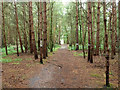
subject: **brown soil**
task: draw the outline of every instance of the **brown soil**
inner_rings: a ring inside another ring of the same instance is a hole
[[[49,57],[45,60],[44,61],[44,65],[43,65],[39,63],[39,59],[35,61],[34,60],[34,56],[30,54],[22,54],[18,57],[23,59],[21,60],[23,61],[19,61],[8,63],[3,63],[2,66],[3,70],[2,75],[2,84],[3,88],[100,88],[104,87],[105,83],[105,64],[106,58],[105,60],[104,56],[95,56],[94,58],[94,62],[95,63],[91,64],[88,62],[87,61],[87,56],[85,60],[82,56],[76,55],[74,54],[77,53],[82,53],[82,51],[70,51],[67,49],[67,45],[62,45],[62,46],[58,51],[51,53],[49,53]],[[110,82],[112,87],[118,87],[118,61],[114,59],[115,60],[110,60]],[[15,55],[8,55],[7,57],[15,58],[19,58]]]

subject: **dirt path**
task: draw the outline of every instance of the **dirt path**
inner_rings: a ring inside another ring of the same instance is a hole
[[[29,87],[32,88],[69,88],[67,87],[72,88],[90,88],[92,83],[90,77],[88,73],[89,73],[86,68],[87,68],[86,63],[87,63],[83,58],[81,59],[77,57],[74,57],[72,52],[67,49],[67,45],[62,45],[60,49],[52,56],[51,56],[47,62],[47,64],[43,67],[41,71],[30,79],[30,82]]]
[[[49,53],[49,57],[45,60],[44,59],[44,64],[40,64],[38,58],[35,62],[34,57],[34,56],[29,53],[27,54],[22,54],[22,52],[18,58],[16,55],[16,54],[6,56],[5,59],[15,60],[9,63],[2,63],[2,70],[3,68],[2,75],[2,86],[5,88],[102,88],[105,84],[105,77],[106,79],[105,72],[106,69],[105,64],[106,60],[104,56],[95,56],[94,59],[94,63],[92,64],[88,62],[87,61],[87,56],[85,60],[82,55],[82,50],[74,51],[75,50],[72,51],[68,50],[68,46],[66,45],[62,45],[61,48],[56,51],[52,53]],[[111,87],[118,87],[118,60],[116,57],[114,60],[110,60],[110,83]]]

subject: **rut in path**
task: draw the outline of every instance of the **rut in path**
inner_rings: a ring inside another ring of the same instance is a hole
[[[48,59],[46,64],[45,62],[45,65],[34,77],[30,79],[30,82],[29,87],[32,88],[90,88],[92,84],[92,83],[89,76],[89,72],[87,71],[86,60],[85,61],[82,57],[80,58],[81,57],[76,57],[74,56],[72,51],[70,51],[67,49],[67,45],[62,45],[60,49],[51,56]]]

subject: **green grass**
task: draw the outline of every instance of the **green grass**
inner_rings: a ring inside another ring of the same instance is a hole
[[[91,74],[92,77],[101,78],[101,76],[97,74]]]
[[[26,66],[31,67],[29,66],[33,66],[30,64],[26,64]]]
[[[22,61],[22,59],[21,58],[18,58],[14,59],[14,61]]]
[[[32,58],[26,58],[23,60],[32,60]]]
[[[82,53],[74,52],[73,55],[76,56],[83,56],[83,51]],[[85,56],[88,56],[86,53]]]
[[[22,61],[22,59],[20,58],[13,59],[9,57],[5,57],[7,58],[2,58],[0,61],[0,62],[4,63],[8,63],[16,61]]]
[[[19,63],[11,63],[15,65],[21,64]]]
[[[11,47],[7,47],[8,53],[9,54],[13,54],[17,52],[17,51],[13,49],[17,47],[13,46],[9,46]],[[8,56],[6,54],[5,48],[2,48],[2,57]],[[21,48],[19,46],[19,52],[21,52]],[[23,48],[24,50],[24,47]]]
[[[55,44],[53,50],[53,52],[59,50],[57,49],[61,48],[61,46],[57,44]],[[49,48],[48,51],[49,52],[50,52]]]
[[[8,63],[13,61],[12,60],[11,58],[2,58],[0,61],[0,62],[4,63]]]

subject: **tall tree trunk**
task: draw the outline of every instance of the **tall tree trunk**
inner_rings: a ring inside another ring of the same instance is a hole
[[[80,4],[78,1],[78,15],[79,21],[80,33],[80,38],[79,42],[80,40],[79,44],[82,45],[82,30],[81,32],[82,28],[82,24],[81,26],[82,18],[81,19],[82,15],[81,11],[82,5],[81,0],[80,0]],[[81,49],[81,48],[80,47],[80,49]]]
[[[91,6],[91,2],[88,2],[88,61],[91,63],[93,63],[93,51],[92,53],[93,47],[93,38],[92,35],[93,37],[92,32],[92,17]],[[90,39],[91,37],[91,41]]]
[[[52,29],[53,25],[53,2],[50,3],[52,3],[51,10],[51,24],[50,28],[51,26],[50,31],[50,52],[53,52],[53,35],[52,31],[53,27]]]
[[[46,24],[47,26],[46,17],[46,2],[47,1],[43,2],[44,10],[44,29],[43,34],[44,38],[43,49],[43,58],[46,59],[47,47],[47,31]]]
[[[116,2],[115,5],[115,45],[114,56],[116,54],[116,50],[117,38],[117,15],[116,6]]]
[[[18,41],[18,33],[16,30],[16,40],[17,52],[17,56],[19,56],[19,52]],[[15,29],[17,30],[17,28]]]
[[[27,41],[26,28],[26,22],[25,18],[26,16],[25,11],[25,7],[23,3],[23,15],[24,23],[23,21],[24,25],[24,37],[25,49],[25,53],[27,53],[28,48],[27,47],[27,43],[28,45]]]
[[[83,15],[81,15],[82,28],[82,38],[83,36],[82,44],[82,49],[83,47],[82,51],[83,49],[83,55],[85,59],[85,53],[84,46],[85,34],[85,30],[84,32],[85,28],[84,30],[84,24]],[[82,14],[82,13],[81,12],[81,14]]]
[[[100,2],[98,2],[97,17],[97,31],[96,42],[97,40],[96,47],[96,55],[99,55],[99,50],[100,44],[99,37],[100,25]]]
[[[31,16],[30,17],[31,21],[30,25],[31,23],[31,27],[32,39],[33,44],[34,48],[33,46],[34,52],[34,58],[37,59],[38,59],[38,56],[36,46],[35,38],[33,26],[33,20],[32,7],[32,2],[30,0],[29,4],[30,2],[30,8]]]
[[[103,5],[103,11],[104,23],[105,36],[104,47],[104,53],[106,53],[106,49],[107,47],[105,46],[108,46],[107,39],[108,38],[107,34],[106,21],[107,23],[106,14],[106,2],[104,0]]]
[[[118,11],[119,15],[118,17],[119,23],[119,25],[118,32],[119,30],[118,35],[118,57],[120,62],[120,0],[118,3]],[[119,71],[117,72],[120,72],[120,65],[118,65],[118,69]],[[120,80],[119,78],[118,84],[120,87]],[[120,74],[118,74],[119,76],[117,77],[120,77]]]
[[[111,59],[114,59],[115,49],[115,36],[114,38],[115,35],[114,31],[115,33],[115,25],[114,27],[115,23],[115,2],[112,2],[112,27],[111,40]]]
[[[59,24],[59,33],[58,37],[59,41],[59,45],[61,45],[60,36],[61,38],[61,28]]]
[[[30,53],[33,53],[33,50],[32,39],[31,26],[31,12],[30,8],[31,10],[30,5],[30,1],[29,4],[29,39],[30,49]]]
[[[76,0],[76,50],[79,50],[78,37],[78,0]]]
[[[40,8],[39,1],[37,6],[38,8],[38,49],[40,52]]]
[[[3,28],[1,29],[3,29],[4,41],[6,53],[6,55],[8,55],[7,46],[6,40],[5,29],[5,24],[4,15],[4,11],[3,7],[4,9],[3,5],[3,1],[2,3],[2,18],[3,22],[2,25],[3,23]]]
[[[44,64],[43,63],[43,59],[42,61],[43,55],[43,44],[42,41],[43,43],[42,35],[43,37],[42,32],[43,34],[42,27],[43,27],[42,24],[42,4],[41,0],[40,1],[40,63]]]
[[[95,9],[95,2],[91,3],[93,4],[93,29],[92,27],[93,31],[93,54],[95,54],[95,48],[94,50],[95,40],[95,34],[96,36],[95,29],[96,31],[95,26],[95,12],[96,14]]]
[[[90,12],[90,18],[89,16],[90,20],[90,24],[91,36],[91,50],[90,53],[91,51],[90,56],[90,63],[93,63],[93,37],[92,24],[92,12],[91,8],[91,4],[90,2],[89,12],[90,10],[89,14]]]
[[[21,37],[18,25],[18,19],[17,10],[16,3],[14,4],[15,8],[15,12],[16,20],[16,25],[19,38],[20,45],[22,53],[24,53],[22,43]]]
[[[90,12],[89,14],[90,10],[89,12],[90,4],[90,2],[88,2],[88,11],[87,15],[88,23],[88,63],[90,60],[90,52],[91,54],[90,50],[91,46],[89,45],[91,44],[90,39]]]

